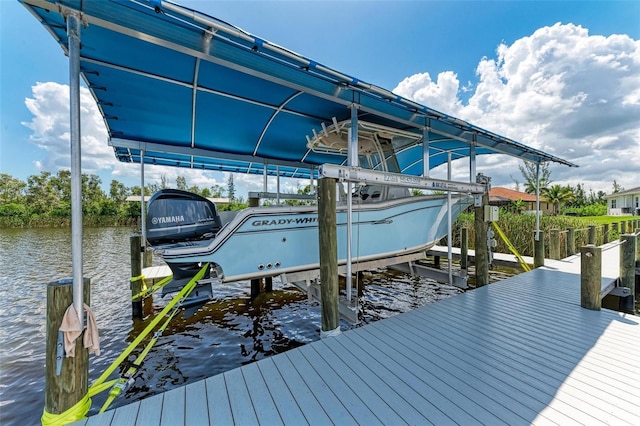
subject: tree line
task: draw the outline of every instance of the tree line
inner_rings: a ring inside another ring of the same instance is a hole
[[[71,171],[61,170],[54,174],[44,171],[37,175],[30,175],[26,182],[7,174],[0,174],[0,227],[53,226],[68,226],[71,218]],[[115,179],[110,182],[108,194],[103,190],[101,179],[95,174],[82,174],[82,206],[84,223],[90,225],[122,225],[135,223],[140,216],[141,207],[139,201],[133,202],[126,201],[128,196],[141,194],[140,186],[128,187]],[[219,185],[203,188],[196,186],[188,186],[185,177],[179,176],[176,180],[175,185],[171,185],[163,175],[159,183],[153,183],[144,187],[145,195],[150,195],[161,189],[174,188],[185,190],[210,198],[219,198],[229,194],[230,203],[218,206],[222,210],[240,209],[246,207],[243,199],[235,197],[232,174],[226,188]]]
[[[575,186],[568,185],[564,186],[558,184],[552,185],[551,174],[547,163],[542,164],[539,171],[539,179],[536,179],[536,166],[531,163],[525,163],[518,166],[524,178],[524,192],[531,194],[535,194],[538,189],[537,182],[539,182],[539,190],[541,197],[554,206],[554,214],[565,214],[579,216],[596,216],[606,214],[606,210],[607,202],[605,197],[607,194],[603,191],[594,192],[593,190],[585,191],[584,185],[578,184]],[[619,192],[624,189],[614,180],[613,183],[613,193]],[[519,190],[520,183],[514,179],[516,185],[516,189]],[[517,202],[513,208],[517,210]]]

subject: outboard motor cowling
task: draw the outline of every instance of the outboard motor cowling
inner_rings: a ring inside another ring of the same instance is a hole
[[[147,210],[147,239],[152,246],[156,245],[211,238],[221,229],[221,221],[215,204],[202,196],[185,191],[173,189],[164,189],[153,194],[148,203]]]

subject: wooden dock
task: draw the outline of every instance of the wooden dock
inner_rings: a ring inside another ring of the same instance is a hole
[[[100,425],[312,424],[401,424],[466,425],[589,424],[640,425],[640,364],[638,360],[640,344],[640,317],[607,310],[593,311],[580,308],[579,255],[559,261],[547,261],[547,266],[387,319],[345,332],[338,337],[326,338],[269,358],[95,416],[77,424]],[[618,248],[603,251],[603,289],[618,275]]]

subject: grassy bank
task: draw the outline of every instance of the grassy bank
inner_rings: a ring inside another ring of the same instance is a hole
[[[565,230],[570,227],[576,228],[576,248],[586,244],[588,237],[587,227],[591,225],[596,225],[596,244],[602,244],[603,238],[603,225],[618,222],[638,219],[638,216],[605,216],[583,217],[561,216],[541,216],[540,228],[544,233],[545,247],[548,253],[550,229],[558,229]],[[514,214],[501,210],[498,225],[503,231],[521,255],[533,256],[533,236],[535,229],[535,216],[527,214]],[[466,227],[468,231],[470,248],[474,248],[475,235],[474,228],[474,214],[461,214],[455,224],[454,229],[454,246],[459,246],[460,227]],[[497,245],[494,252],[510,253],[504,242],[496,236]],[[610,225],[609,236],[609,241],[619,238],[619,233],[612,230]],[[561,248],[566,244],[566,233],[561,233]]]
[[[0,217],[0,229],[5,228],[42,228],[65,227],[70,227],[71,219],[66,217],[52,217],[44,216],[40,217],[36,216],[30,218],[14,217]],[[87,217],[83,218],[83,225],[91,227],[108,226],[137,226],[137,218],[116,216],[97,216],[95,217]]]

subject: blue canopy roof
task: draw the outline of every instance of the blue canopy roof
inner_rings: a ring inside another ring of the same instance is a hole
[[[345,164],[347,157],[314,152],[307,149],[307,137],[333,120],[342,121],[350,118],[350,104],[358,105],[358,119],[422,135],[428,127],[430,168],[447,162],[447,151],[456,159],[469,155],[471,145],[475,145],[476,154],[503,153],[531,162],[553,162],[575,166],[569,162],[485,130],[339,72],[204,14],[167,2],[140,0],[59,0],[54,3],[46,0],[21,0],[67,52],[67,35],[64,14],[71,10],[80,11],[83,24],[81,35],[81,73],[103,116],[116,157],[122,162],[140,162],[143,149],[145,163],[200,169],[262,174],[266,164],[268,173],[292,177],[308,177],[313,169],[324,163]],[[417,143],[402,150],[397,157],[404,174],[422,175],[422,143]]]

